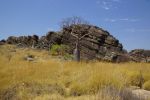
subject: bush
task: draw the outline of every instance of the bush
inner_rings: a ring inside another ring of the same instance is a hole
[[[150,90],[150,80],[146,82],[145,82],[143,86],[144,89],[146,90]]]
[[[50,54],[54,56],[58,56],[59,55],[63,56],[67,54],[69,50],[69,47],[66,45],[53,45],[50,50]]]
[[[73,55],[66,53],[64,56],[65,61],[66,60],[71,59],[73,59]]]

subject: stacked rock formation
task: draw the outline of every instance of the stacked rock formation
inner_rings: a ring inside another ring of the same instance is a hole
[[[138,62],[150,62],[150,50],[138,49],[134,49],[136,50],[131,50],[133,51],[129,52],[129,54],[133,61]]]
[[[50,49],[52,45],[58,44],[60,45],[61,44],[68,45],[70,48],[71,49],[67,51],[71,54],[73,54],[73,50],[75,49],[76,40],[77,41],[75,37],[71,34],[72,32],[77,35],[77,33],[80,37],[86,34],[88,34],[80,41],[80,45],[81,59],[88,60],[94,60],[92,59],[101,60],[115,62],[124,62],[128,61],[145,62],[150,62],[150,51],[140,50],[134,50],[129,53],[126,52],[123,48],[122,44],[114,37],[107,31],[103,29],[96,26],[81,24],[79,25],[72,25],[68,27],[64,27],[61,31],[57,32],[48,32],[46,35],[39,38],[37,35],[29,36],[21,36],[17,37],[11,36],[5,41],[5,40],[0,41],[0,45],[3,44],[7,43],[10,44],[14,44],[20,47],[31,47],[39,49],[44,49],[48,50]]]
[[[32,35],[34,36],[24,36],[16,37],[12,36],[8,37],[8,40],[7,38],[6,43],[11,44],[15,44],[19,46],[20,47],[29,47],[34,46],[38,43],[39,37],[36,35]]]
[[[114,37],[108,32],[104,30],[101,28],[95,26],[87,25],[80,25],[81,35],[88,34],[88,35],[81,40],[80,43],[81,58],[84,59],[90,60],[92,59],[96,59],[110,61],[115,61],[119,60],[117,59],[118,55],[122,54],[123,52],[123,47],[121,43],[119,43],[119,40],[118,40]],[[69,45],[70,48],[71,46],[71,51],[72,49],[72,52],[75,47],[76,38],[75,38],[70,34],[73,30],[74,26],[69,26],[71,27],[64,28],[62,31],[62,44]]]

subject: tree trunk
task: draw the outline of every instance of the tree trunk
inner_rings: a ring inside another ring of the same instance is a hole
[[[34,49],[35,47],[35,41],[32,42],[32,47],[30,47]]]
[[[74,60],[78,62],[80,61],[80,56],[79,43],[79,38],[76,43],[76,46],[74,52]]]

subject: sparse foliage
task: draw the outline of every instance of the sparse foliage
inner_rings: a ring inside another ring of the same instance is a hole
[[[50,54],[56,56],[60,55],[63,56],[67,53],[68,53],[69,47],[66,45],[52,45],[51,49],[50,50]]]
[[[62,27],[60,28],[70,27],[72,25],[87,24],[89,24],[89,22],[80,17],[76,16],[72,16],[74,17],[69,17],[62,20],[60,26]]]

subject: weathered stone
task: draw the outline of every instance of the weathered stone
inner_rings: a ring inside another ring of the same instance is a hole
[[[7,41],[5,41],[9,44],[15,44],[19,46],[28,47],[30,47],[38,43],[38,39],[39,39],[37,35],[32,35],[34,36],[22,36],[16,37],[12,36],[8,37]]]
[[[147,57],[147,62],[150,63],[150,57]]]
[[[24,60],[29,61],[34,61],[35,60],[35,56],[33,55],[26,55],[24,58]]]
[[[149,62],[150,54],[150,50],[138,49],[134,49],[136,50],[131,50],[133,51],[129,52],[130,57],[131,55],[132,60],[136,61],[137,62]]]
[[[118,40],[111,35],[106,31],[98,27],[89,25],[83,25],[81,26],[83,27],[78,29],[79,34],[83,35],[85,34],[89,34],[83,38],[80,42],[81,58],[84,59],[104,59],[102,58],[106,57],[104,58],[109,57],[111,56],[105,56],[106,52],[111,53],[111,52],[115,52],[116,54],[120,52],[121,54],[123,46],[119,42]],[[75,45],[76,39],[70,34],[71,32],[73,27],[75,27],[76,26],[73,26],[66,28],[62,30],[62,44],[69,45],[71,48],[72,51],[75,47]],[[81,32],[80,30],[81,28]],[[77,34],[76,32],[75,34]],[[112,59],[111,57],[110,59]]]
[[[109,45],[118,46],[118,42],[120,42],[114,38],[114,37],[110,35],[111,36],[107,36],[106,40],[105,38],[105,43]]]
[[[104,58],[103,59],[103,60],[112,62],[116,62],[117,58],[117,54],[114,52],[107,52]]]
[[[57,44],[61,44],[61,38],[62,40],[61,35],[61,33],[53,32],[51,32],[53,31],[49,32],[45,35],[47,36],[42,36],[39,40],[38,44],[38,48],[45,49],[50,49],[52,45]]]
[[[117,58],[115,62],[119,62],[117,63],[122,62],[127,62],[131,61],[131,59],[129,55],[127,54],[119,54],[118,53]]]
[[[80,41],[80,42],[82,46],[88,47],[86,48],[89,49],[87,48],[97,50],[99,49],[99,45],[89,41],[83,40]]]
[[[6,40],[2,39],[4,40],[0,40],[0,45],[4,45],[6,42]]]
[[[11,36],[9,37],[8,38],[6,42],[9,44],[16,44],[17,40],[17,37]]]

